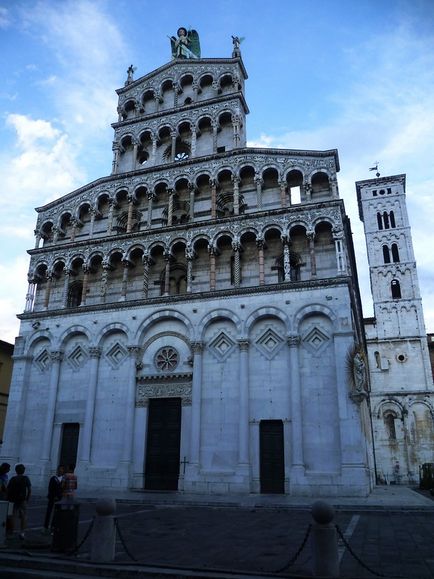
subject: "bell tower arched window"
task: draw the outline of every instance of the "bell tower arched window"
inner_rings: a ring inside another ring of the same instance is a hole
[[[399,281],[395,279],[394,278],[391,282],[391,289],[392,299],[401,299],[401,290]]]

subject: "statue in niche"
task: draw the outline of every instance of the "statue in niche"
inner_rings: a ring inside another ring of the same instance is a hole
[[[200,59],[200,45],[199,36],[196,30],[188,30],[184,27],[180,27],[177,32],[178,39],[175,36],[169,37],[171,42],[172,58],[191,59]]]
[[[354,375],[354,381],[357,392],[361,392],[365,390],[367,385],[366,365],[360,353],[361,352],[357,352],[354,357],[354,369],[353,367]]]

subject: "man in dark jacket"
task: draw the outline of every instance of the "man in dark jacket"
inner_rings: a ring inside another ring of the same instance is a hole
[[[64,467],[60,464],[57,469],[56,474],[51,477],[49,481],[48,490],[48,496],[47,494],[48,501],[44,525],[46,532],[49,532],[51,524],[52,515],[54,504],[62,498],[62,481],[64,473]]]
[[[30,479],[24,474],[25,470],[25,466],[20,463],[15,466],[16,476],[13,476],[10,480],[7,487],[7,495],[8,501],[13,503],[13,512],[11,530],[13,533],[17,517],[20,521],[20,538],[24,539],[24,534],[27,524],[27,504],[31,495],[31,486]]]

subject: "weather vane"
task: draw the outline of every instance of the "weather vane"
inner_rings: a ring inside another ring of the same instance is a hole
[[[376,161],[374,166],[369,169],[371,171],[376,171],[376,177],[378,178],[380,177],[380,173],[378,169],[379,163],[380,162]]]

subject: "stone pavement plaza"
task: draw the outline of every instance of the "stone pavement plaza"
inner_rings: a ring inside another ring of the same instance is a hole
[[[70,572],[73,576],[126,577],[155,576],[178,577],[212,577],[281,576],[310,577],[312,561],[309,540],[293,566],[281,571],[301,545],[311,519],[310,508],[313,500],[277,495],[243,495],[238,497],[218,495],[191,495],[176,493],[131,492],[117,495],[117,518],[125,546],[136,561],[132,561],[119,540],[116,545],[116,558],[113,564],[96,566],[89,564],[90,537],[80,548],[78,555],[68,556],[51,553],[50,548],[40,548],[44,542],[41,526],[45,510],[45,499],[34,497],[29,508],[29,529],[26,542],[10,541],[0,554],[0,577],[25,577],[25,567],[42,570],[35,577],[67,577]],[[328,499],[336,508],[335,520],[355,554],[378,576],[424,579],[434,578],[434,500],[408,487],[378,487],[365,499],[343,498]],[[377,576],[357,562],[341,541],[339,545],[340,577],[363,578]],[[95,500],[91,497],[80,496],[79,541],[83,538],[95,513]],[[7,569],[18,566],[15,572]]]

